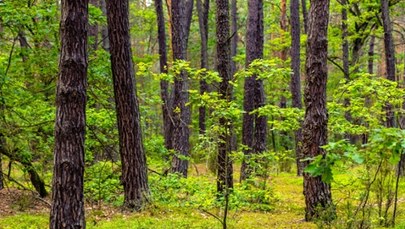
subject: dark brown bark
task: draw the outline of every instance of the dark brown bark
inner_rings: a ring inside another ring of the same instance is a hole
[[[190,148],[189,139],[190,108],[186,105],[188,101],[188,77],[186,72],[182,71],[179,75],[175,76],[174,85],[174,97],[172,109],[173,123],[173,130],[172,134],[173,140],[173,148],[177,154],[188,157]],[[187,46],[191,20],[193,5],[193,0],[180,0],[171,2],[172,49],[174,61],[179,60],[187,60]],[[187,177],[188,161],[180,158],[175,154],[172,161],[172,172],[181,174],[182,176]]]
[[[393,38],[392,33],[392,27],[389,12],[389,0],[381,0],[381,5],[382,19],[384,31],[384,38],[385,56],[387,76],[387,80],[396,81],[395,72],[395,51]],[[388,127],[395,127],[395,116],[393,110],[392,104],[387,104],[386,107],[387,116],[386,125]]]
[[[197,0],[197,7],[199,23],[201,42],[201,49],[200,62],[201,60],[200,67],[203,68],[208,69],[208,24],[209,8],[209,4],[210,0]],[[199,109],[199,130],[200,134],[204,134],[206,130],[206,107],[202,105]],[[208,90],[208,83],[204,80],[200,80],[200,96],[209,91]]]
[[[122,175],[121,179],[124,189],[124,206],[137,210],[141,210],[148,201],[149,195],[149,191],[147,173],[146,158],[143,146],[141,130],[139,105],[136,97],[135,76],[133,67],[131,49],[129,27],[129,9],[128,0],[107,0],[107,14],[110,45],[111,60],[113,79],[119,137],[119,144],[122,168]]]
[[[308,31],[308,16],[307,9],[306,0],[301,0],[302,10],[303,17],[304,31],[305,35]]]
[[[57,83],[56,96],[56,108],[54,162],[52,193],[52,205],[50,219],[50,228],[56,229],[67,228],[85,228],[84,204],[83,195],[84,151],[86,117],[85,113],[86,103],[87,71],[87,35],[88,13],[88,0],[64,0],[61,4],[61,22],[60,26],[61,50],[59,65],[60,70]]]
[[[292,96],[292,106],[299,109],[302,109],[301,79],[300,78],[300,27],[299,0],[291,0],[290,5],[291,35],[292,39],[291,44],[291,68],[293,72],[292,77],[290,83],[290,88]],[[303,173],[304,165],[301,161],[303,158],[301,150],[302,131],[300,127],[295,133],[295,148],[297,171],[297,175],[302,177]]]
[[[307,78],[304,97],[305,103],[305,117],[303,125],[303,130],[302,151],[305,158],[321,155],[326,156],[326,151],[320,147],[327,144],[327,128],[328,116],[326,106],[326,87],[328,70],[327,65],[327,55],[328,49],[327,32],[329,13],[329,0],[311,0],[310,6],[308,32],[306,66],[306,72]],[[330,214],[334,214],[330,186],[322,181],[321,175],[314,177],[307,173],[304,173],[304,191],[306,206],[306,212],[305,219],[309,221],[319,217],[324,211],[329,210]]]
[[[111,50],[110,49],[110,43],[108,33],[108,27],[106,26],[102,26],[101,30],[102,42],[102,48],[107,51]],[[106,0],[100,0],[100,7],[104,15],[107,16]]]
[[[238,21],[237,4],[237,0],[231,0],[231,37],[232,35],[231,42],[231,57],[233,57],[237,55],[237,46],[239,38],[238,33]],[[231,61],[231,73],[232,77],[236,71],[236,66],[234,61]]]
[[[217,10],[216,16],[217,16],[216,28],[217,44],[217,58],[218,64],[217,69],[222,80],[219,86],[219,92],[221,99],[227,102],[230,102],[232,98],[232,88],[229,82],[231,78],[231,47],[229,15],[229,0],[216,0]],[[217,192],[220,194],[224,193],[227,194],[228,190],[233,188],[233,174],[232,161],[230,157],[230,154],[232,150],[232,137],[230,120],[225,117],[220,117],[219,124],[222,129],[219,136],[218,149],[218,155],[217,162],[218,160],[217,183]]]
[[[159,53],[160,73],[168,73],[167,57],[166,38],[165,23],[163,9],[163,5],[162,0],[154,0],[157,17],[158,39],[159,49]],[[172,149],[172,141],[171,134],[172,128],[171,113],[170,115],[171,109],[171,103],[169,91],[169,82],[165,80],[161,80],[160,82],[162,105],[163,124],[165,144],[166,149]]]
[[[244,90],[245,90],[244,101],[244,111],[246,112],[243,116],[242,139],[242,144],[248,148],[244,150],[245,158],[242,164],[241,171],[241,181],[249,177],[253,169],[245,161],[250,159],[252,153],[258,153],[263,152],[266,148],[266,137],[267,121],[265,116],[261,116],[250,114],[250,112],[264,105],[265,103],[265,98],[263,84],[262,80],[256,79],[258,78],[254,75],[245,79]],[[246,68],[256,59],[261,59],[263,56],[263,4],[262,0],[248,0],[248,12],[246,40]]]

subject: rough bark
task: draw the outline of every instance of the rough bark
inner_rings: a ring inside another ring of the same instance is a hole
[[[219,93],[221,98],[225,101],[230,102],[232,98],[232,88],[229,82],[231,78],[231,47],[229,15],[229,0],[216,0],[217,10],[216,16],[217,16],[216,28],[217,44],[217,58],[218,64],[217,69],[222,80],[219,86]],[[217,162],[218,160],[217,183],[217,191],[220,195],[225,192],[226,195],[228,190],[233,188],[233,174],[232,161],[230,157],[230,154],[232,150],[232,137],[230,120],[222,116],[219,121],[220,126],[222,129],[219,136],[218,149],[218,155]]]
[[[173,141],[173,148],[178,155],[189,156],[189,151],[190,147],[189,140],[190,108],[186,105],[189,97],[188,92],[188,79],[186,71],[182,71],[179,75],[175,76],[174,85],[174,97],[172,109],[173,123],[173,129],[172,133]],[[193,0],[179,0],[171,2],[171,15],[173,60],[187,60],[187,46],[191,20],[193,5]],[[187,177],[188,164],[188,160],[182,159],[175,154],[173,157],[171,171],[175,173],[180,173],[182,176]]]
[[[165,25],[162,0],[154,0],[157,17],[158,39],[159,49],[159,53],[160,73],[168,73],[167,57],[166,36]],[[165,144],[166,149],[172,149],[172,142],[171,133],[172,129],[171,114],[170,115],[171,109],[171,103],[169,91],[169,82],[165,80],[161,80],[160,82],[162,105],[163,125]]]
[[[57,83],[56,96],[55,146],[54,151],[54,163],[52,193],[52,203],[50,219],[50,228],[54,229],[69,228],[85,228],[84,204],[83,195],[84,151],[85,132],[86,120],[85,110],[86,106],[87,68],[87,34],[88,12],[88,0],[65,0],[61,2],[61,22],[60,26],[61,50],[59,65],[60,70]]]
[[[132,59],[129,28],[129,9],[128,0],[107,0],[107,13],[111,60],[114,89],[119,137],[119,146],[121,158],[122,170],[122,175],[121,179],[124,189],[124,205],[129,208],[137,210],[141,210],[148,201],[149,193],[147,174],[146,158],[143,146],[141,130],[139,105],[136,96],[135,79]]]
[[[210,0],[197,0],[197,7],[199,23],[201,43],[200,68],[208,69],[208,24],[209,8],[209,4]],[[204,134],[206,130],[206,107],[202,105],[199,109],[199,130],[200,134]],[[200,96],[209,91],[208,90],[208,83],[204,80],[200,80]]]
[[[290,83],[290,89],[292,96],[292,106],[299,109],[302,109],[301,79],[300,78],[300,27],[299,0],[291,0],[290,4],[291,36],[292,39],[291,44],[291,61],[292,77]],[[304,166],[301,160],[303,158],[301,150],[302,131],[300,127],[295,133],[295,151],[296,155],[297,175],[302,177],[303,173]]]
[[[256,79],[258,78],[254,75],[245,79],[244,90],[244,110],[242,132],[242,144],[248,148],[244,150],[245,157],[246,159],[242,162],[241,173],[241,181],[249,177],[253,168],[245,161],[250,159],[252,153],[259,153],[264,151],[266,147],[266,137],[267,121],[265,116],[261,116],[250,114],[250,112],[264,105],[265,101],[265,98],[262,80]],[[262,58],[263,54],[263,4],[262,0],[248,0],[248,14],[246,40],[246,67],[248,67],[253,60]]]
[[[395,72],[395,50],[393,38],[392,33],[392,28],[389,11],[389,0],[381,0],[381,5],[382,19],[384,31],[384,36],[385,58],[387,75],[387,79],[392,81],[396,81]],[[395,127],[395,116],[393,110],[392,104],[387,103],[386,106],[387,117],[386,124],[387,127]]]
[[[232,58],[237,55],[237,44],[239,39],[238,32],[238,21],[237,4],[237,0],[231,0],[231,45],[231,56]],[[234,61],[231,61],[231,73],[232,77],[236,71],[236,66]]]
[[[329,13],[329,0],[311,0],[311,5],[309,13],[308,38],[307,43],[306,72],[307,78],[304,97],[305,105],[305,117],[302,132],[303,130],[302,150],[304,157],[314,157],[320,155],[326,156],[326,151],[320,147],[327,144],[327,126],[328,116],[326,106],[326,88],[328,68],[327,67],[327,53],[328,49],[327,32]],[[330,186],[322,181],[321,175],[314,177],[307,173],[304,173],[304,191],[306,207],[306,212],[305,217],[307,221],[317,218],[327,210],[334,214]]]
[[[304,31],[305,35],[308,31],[308,16],[307,9],[306,0],[301,0],[302,10],[303,17]]]

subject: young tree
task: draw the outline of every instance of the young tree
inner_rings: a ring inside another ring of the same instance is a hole
[[[200,57],[201,61],[200,67],[208,69],[208,26],[209,6],[210,0],[197,0],[197,7],[199,23],[201,42],[201,53]],[[199,109],[199,128],[200,134],[204,134],[206,129],[206,123],[205,125],[206,117],[206,107],[202,105]],[[200,95],[202,95],[206,92],[208,92],[208,83],[204,80],[200,80]]]
[[[293,72],[292,77],[290,83],[290,88],[292,96],[292,106],[301,109],[302,107],[301,81],[300,76],[300,27],[299,0],[290,0],[290,9],[291,31],[291,49],[290,53],[291,57],[291,68]],[[297,175],[302,177],[304,168],[301,159],[303,159],[301,149],[302,131],[300,127],[295,133],[295,147],[297,170]]]
[[[54,151],[54,163],[52,193],[52,204],[50,218],[50,228],[56,229],[65,228],[85,228],[84,204],[83,195],[84,151],[84,147],[86,120],[85,110],[86,106],[87,48],[88,1],[89,0],[64,0],[61,4],[61,21],[60,25],[61,49],[59,64],[60,71],[57,83],[56,96],[55,146]]]
[[[172,134],[173,148],[177,154],[184,156],[189,156],[190,145],[189,142],[189,136],[190,132],[188,127],[190,122],[190,109],[187,105],[189,96],[188,93],[188,77],[185,71],[182,70],[180,74],[175,76],[174,83],[174,98],[172,107],[173,129]],[[187,48],[193,5],[193,0],[179,0],[177,1],[172,1],[170,9],[171,22],[173,60],[187,60]],[[174,155],[172,162],[172,172],[179,173],[185,177],[187,177],[188,164],[188,160],[183,159],[177,155]]]
[[[263,84],[262,80],[256,78],[256,74],[245,79],[244,90],[244,100],[243,104],[245,112],[243,116],[242,139],[242,144],[248,148],[243,151],[248,161],[250,156],[253,153],[258,153],[263,152],[266,148],[266,137],[267,121],[265,116],[261,116],[249,114],[254,110],[264,105],[265,103],[265,98]],[[263,56],[263,0],[248,0],[248,13],[246,39],[246,68],[256,59],[261,59]],[[252,169],[244,159],[241,169],[241,181],[249,177],[252,171]]]
[[[121,180],[124,187],[124,205],[129,208],[139,210],[148,202],[149,192],[147,173],[146,157],[144,152],[142,139],[138,101],[136,97],[135,78],[132,60],[129,27],[129,6],[128,0],[107,0],[107,13],[109,37],[115,100],[116,106],[119,137],[119,144],[122,168],[122,176]]]
[[[108,34],[108,30],[107,26],[102,26],[101,30],[102,42],[102,48],[107,51],[109,51],[110,47],[110,44]],[[102,11],[105,16],[107,15],[106,0],[100,0],[100,7]]]
[[[328,116],[326,108],[326,87],[328,71],[327,64],[327,56],[328,48],[327,33],[329,13],[329,0],[311,0],[310,4],[307,47],[306,52],[306,73],[307,77],[304,97],[305,107],[305,117],[302,130],[303,131],[302,150],[304,157],[315,157],[319,155],[326,156],[326,151],[321,146],[327,144],[327,128]],[[320,211],[330,210],[333,215],[333,206],[331,194],[330,185],[322,181],[321,175],[314,177],[307,173],[304,173],[304,191],[306,207],[306,213],[305,217],[308,222],[313,219],[319,217]]]
[[[216,14],[217,18],[216,26],[217,46],[217,60],[218,62],[217,69],[222,80],[219,87],[219,92],[222,99],[227,102],[230,102],[232,98],[232,88],[229,82],[231,79],[231,45],[230,34],[229,11],[229,0],[216,0],[217,10]],[[217,190],[219,194],[228,195],[229,189],[233,189],[233,173],[232,162],[230,158],[230,154],[232,150],[232,144],[231,121],[225,117],[220,117],[219,124],[222,129],[219,138],[217,163],[218,161],[217,182]]]
[[[158,39],[159,49],[160,73],[168,73],[167,64],[167,56],[166,39],[165,22],[164,17],[162,0],[155,0],[154,3],[157,16]],[[172,124],[170,116],[171,108],[171,101],[169,91],[169,82],[166,80],[161,80],[160,83],[162,104],[163,124],[164,137],[165,141],[165,145],[166,149],[172,149],[172,140],[171,136]]]

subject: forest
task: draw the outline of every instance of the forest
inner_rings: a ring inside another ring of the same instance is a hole
[[[29,228],[74,229],[97,228],[405,228],[405,1],[400,0],[53,0],[0,0],[0,229]]]

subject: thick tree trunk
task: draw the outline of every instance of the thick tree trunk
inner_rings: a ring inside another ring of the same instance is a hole
[[[217,58],[218,64],[217,69],[222,80],[219,87],[219,92],[222,99],[228,102],[230,102],[232,98],[232,88],[229,82],[231,78],[231,47],[229,15],[229,0],[216,0],[217,8],[216,37],[217,35]],[[230,120],[222,116],[219,121],[221,129],[221,133],[219,137],[218,148],[218,153],[217,190],[219,194],[225,193],[226,196],[229,189],[233,189],[233,174],[232,161],[230,157],[230,154],[232,150],[232,137]]]
[[[392,27],[389,12],[389,0],[381,0],[381,7],[382,17],[384,32],[384,37],[385,57],[386,63],[387,79],[392,81],[396,81],[395,72],[395,50],[393,38],[392,33]],[[395,127],[395,117],[392,105],[388,103],[386,106],[387,117],[386,124],[387,127]]]
[[[328,70],[327,65],[327,55],[328,49],[327,32],[329,13],[329,0],[311,0],[311,5],[309,13],[309,18],[307,47],[306,68],[307,79],[304,97],[305,103],[305,117],[302,132],[303,130],[302,150],[304,157],[314,157],[320,155],[326,156],[326,151],[321,146],[327,144],[327,128],[328,116],[326,106],[326,87]],[[304,191],[306,206],[306,220],[309,221],[320,216],[321,211],[330,211],[330,214],[334,214],[330,185],[323,182],[321,176],[314,177],[307,173],[304,173]]]
[[[173,121],[173,130],[172,134],[173,140],[173,148],[177,154],[188,157],[190,148],[189,139],[190,108],[186,105],[188,101],[188,77],[186,72],[183,71],[175,77],[174,84],[174,97],[172,109]],[[187,60],[187,46],[191,20],[193,5],[193,0],[179,0],[171,2],[171,11],[172,41],[173,57],[174,61],[179,60]],[[185,177],[187,177],[188,164],[188,160],[182,159],[175,154],[172,161],[172,172],[179,173]]]
[[[244,180],[250,176],[253,168],[248,164],[246,160],[250,160],[251,154],[254,153],[259,153],[264,151],[266,147],[266,137],[267,121],[265,116],[253,115],[249,113],[265,104],[265,98],[262,80],[256,79],[258,78],[254,75],[245,79],[244,90],[245,90],[244,101],[244,109],[245,113],[243,116],[242,139],[242,144],[248,148],[244,150],[245,159],[242,163],[241,172],[241,180]],[[246,39],[246,66],[247,68],[254,59],[261,59],[263,56],[263,4],[262,0],[248,0],[248,17]]]
[[[141,130],[139,105],[136,96],[135,79],[132,58],[129,28],[129,9],[128,0],[107,0],[107,12],[111,59],[115,99],[117,115],[119,138],[119,144],[122,168],[122,176],[121,180],[124,187],[124,206],[137,210],[141,210],[148,201],[149,195],[147,172],[146,158],[143,146]]]
[[[165,144],[166,149],[172,149],[172,141],[171,134],[172,128],[171,113],[170,115],[171,109],[171,102],[169,90],[169,82],[165,80],[161,80],[160,83],[162,104],[163,124]],[[158,39],[159,46],[159,50],[160,72],[163,73],[167,73],[168,71],[167,59],[166,36],[163,8],[162,0],[154,0],[157,17]]]
[[[69,228],[85,228],[84,204],[83,195],[84,150],[86,119],[85,110],[86,106],[87,68],[87,34],[88,12],[88,0],[63,0],[61,7],[61,22],[60,26],[61,40],[61,52],[59,64],[60,71],[57,83],[56,96],[56,110],[55,133],[54,164],[52,192],[52,205],[50,219],[50,228],[54,229]]]
[[[201,42],[201,54],[200,59],[201,62],[200,67],[203,68],[208,69],[208,27],[209,5],[209,0],[197,0],[197,7],[199,23]],[[204,134],[206,130],[206,107],[202,105],[199,109],[199,130],[200,134]],[[208,90],[208,83],[204,80],[200,80],[200,96],[209,91]]]
[[[292,77],[290,83],[290,88],[292,96],[292,106],[299,109],[302,109],[301,79],[300,78],[300,27],[299,0],[291,0],[290,4],[291,32],[292,41],[291,44],[291,68],[293,72]],[[303,158],[301,150],[302,131],[300,127],[295,133],[295,147],[297,170],[297,175],[302,177],[303,173],[304,165],[301,161]]]

